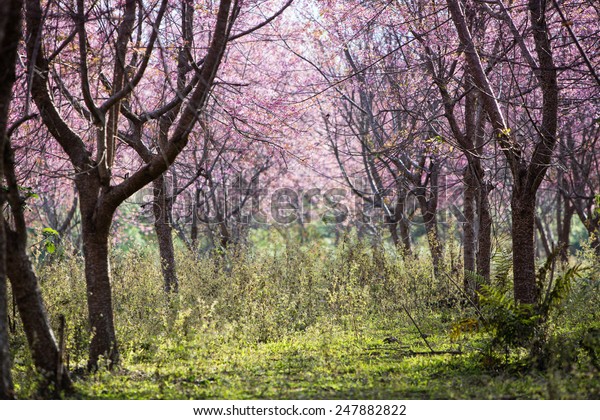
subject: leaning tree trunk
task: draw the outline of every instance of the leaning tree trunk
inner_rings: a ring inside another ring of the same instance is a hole
[[[535,194],[533,194],[526,189],[518,189],[516,185],[513,192],[511,204],[512,208],[512,237],[513,259],[514,287],[514,292],[515,300],[520,303],[531,304],[536,304],[539,292],[536,284],[535,261],[535,238],[534,234],[535,222]],[[519,181],[515,180],[515,184]]]
[[[167,188],[164,175],[153,182],[153,187],[154,201],[153,210],[155,218],[154,224],[158,242],[161,266],[164,282],[164,290],[168,293],[173,292],[177,293],[179,287],[176,269],[173,240],[173,229],[171,223],[171,200],[168,196]]]
[[[4,258],[6,246],[4,232],[4,226],[2,221],[0,221],[0,310],[0,399],[14,399],[14,390],[11,373],[11,367],[8,328],[7,293],[6,274],[5,269]]]
[[[4,219],[0,214],[0,399],[14,399],[14,389],[11,372],[11,361],[9,344],[8,323],[6,271],[6,238],[4,226]],[[2,167],[0,162],[0,174]],[[0,152],[2,151],[2,147],[0,147]],[[1,205],[3,200],[0,200]]]
[[[71,385],[68,374],[59,355],[59,350],[51,328],[42,298],[38,280],[33,270],[27,252],[27,232],[24,211],[24,204],[19,192],[15,170],[14,155],[9,143],[7,143],[4,155],[4,175],[6,179],[8,188],[8,197],[12,219],[11,225],[5,223],[4,227],[7,239],[6,266],[12,289],[22,321],[35,366],[49,384],[54,383],[57,389],[69,389]]]
[[[24,242],[12,237],[15,233],[8,233],[10,246],[7,255],[7,270],[13,292],[35,366],[48,383],[54,383],[61,389],[69,389],[71,385],[67,370],[64,366],[54,334],[51,327],[42,297],[37,277],[34,272],[27,254]]]

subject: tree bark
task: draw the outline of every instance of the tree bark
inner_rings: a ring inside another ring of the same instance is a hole
[[[468,272],[475,272],[475,260],[477,244],[475,232],[476,216],[475,211],[477,186],[469,165],[464,169],[463,178],[464,189],[463,198],[463,210],[465,221],[463,228],[464,235],[463,242],[463,261],[465,273],[464,277],[465,285],[464,283],[465,291],[469,292],[473,290],[470,280],[470,276]]]
[[[406,213],[405,215],[407,194],[405,187],[401,186],[397,188],[397,201],[394,210],[394,216],[397,221],[396,233],[399,228],[400,234],[401,245],[403,248],[404,255],[411,255],[412,251],[410,233],[410,226]]]
[[[400,243],[400,238],[398,232],[398,222],[390,218],[386,218],[386,224],[388,227],[388,231],[389,229],[392,241],[392,242],[397,249],[401,244]]]
[[[426,230],[428,243],[432,259],[435,277],[439,276],[442,260],[443,249],[438,235],[437,216],[437,208],[429,208],[432,206],[427,206],[424,208],[422,203],[421,209]]]
[[[572,219],[575,213],[575,207],[570,201],[569,197],[564,193],[565,184],[566,184],[563,171],[559,169],[558,180],[558,186],[556,210],[557,230],[557,244],[559,248],[559,255],[562,261],[564,262],[568,261],[570,240],[571,224]],[[564,147],[561,147],[561,156],[564,152]]]
[[[534,221],[539,237],[540,241],[545,252],[547,259],[552,254],[553,248],[553,244],[550,243],[544,227],[544,224],[541,218],[536,214]]]
[[[518,190],[513,192],[511,203],[512,211],[512,236],[513,258],[514,290],[515,299],[521,303],[536,304],[539,292],[536,284],[535,261],[535,239],[534,235],[535,219],[535,195],[526,190],[521,194]]]
[[[195,77],[197,82],[191,85],[187,93],[178,92],[175,101],[180,105],[185,97],[187,101],[181,112],[176,126],[167,135],[168,141],[160,144],[160,151],[130,176],[119,183],[111,176],[110,165],[107,156],[112,160],[115,129],[114,120],[109,127],[108,140],[106,133],[106,115],[118,116],[109,112],[128,96],[138,85],[144,74],[158,36],[158,28],[169,4],[166,0],[162,1],[141,63],[134,77],[117,92],[97,106],[91,91],[91,82],[88,76],[86,18],[83,1],[78,1],[75,22],[79,43],[79,71],[81,75],[81,91],[85,104],[93,120],[97,137],[96,157],[92,156],[86,143],[66,122],[55,105],[49,88],[50,64],[42,42],[44,34],[44,11],[39,0],[26,0],[27,31],[26,42],[31,92],[44,124],[68,156],[76,172],[76,183],[79,194],[90,328],[92,332],[89,367],[95,368],[101,356],[107,357],[113,366],[119,358],[113,318],[108,251],[109,232],[115,210],[126,199],[163,174],[183,150],[206,102],[225,51],[233,23],[240,9],[232,10],[231,0],[220,0],[216,21],[202,67]],[[125,18],[118,27],[120,44],[128,44],[132,26]],[[135,116],[140,126],[145,122],[165,115],[171,107],[164,107],[142,117]],[[129,17],[135,10],[135,1],[126,1],[125,12]],[[126,48],[119,44],[116,56],[121,56],[120,66],[124,68],[123,52]],[[114,75],[116,83],[121,76]]]
[[[108,247],[109,235],[109,226],[103,226],[97,227],[88,221],[82,223],[83,249],[85,261],[85,271],[87,291],[88,317],[92,336],[90,346],[88,369],[95,370],[101,357],[109,361],[109,368],[119,362],[119,356],[113,318],[114,320],[112,301],[110,268]],[[89,219],[82,210],[82,221]]]
[[[438,234],[438,221],[437,216],[439,193],[439,186],[438,182],[439,172],[439,166],[437,162],[431,162],[429,166],[429,173],[428,177],[429,189],[429,193],[427,186],[420,181],[420,175],[415,176],[417,186],[415,194],[419,204],[425,227],[434,270],[434,274],[437,278],[440,272],[443,253],[443,247]],[[420,167],[425,167],[423,160]]]
[[[8,198],[14,227],[5,222],[4,227],[7,238],[8,247],[6,257],[6,266],[12,289],[23,324],[36,369],[44,376],[48,384],[54,384],[56,389],[70,389],[71,385],[68,373],[59,357],[58,347],[51,328],[42,298],[37,277],[34,272],[27,254],[27,232],[24,211],[24,200],[20,195],[15,172],[13,152],[9,142],[7,142],[3,160],[4,168],[4,176],[7,182],[8,190]]]
[[[477,208],[478,218],[478,237],[477,242],[478,244],[476,265],[477,263],[477,272],[485,281],[489,281],[490,276],[492,249],[491,231],[492,227],[492,217],[489,208],[489,194],[492,188],[490,184],[482,181],[480,184],[479,189]]]
[[[4,189],[4,169],[3,156],[8,144],[7,132],[8,128],[8,115],[12,98],[12,90],[15,80],[15,68],[18,44],[21,34],[21,8],[22,4],[20,0],[13,0],[0,2],[0,188],[0,208],[3,208],[7,198]],[[6,258],[7,244],[4,216],[0,213],[0,399],[15,399],[15,393],[12,379],[8,327],[7,280]]]
[[[7,292],[5,254],[6,252],[6,240],[4,228],[3,216],[0,221],[0,399],[14,399],[15,395],[11,372],[11,359],[9,343],[8,324]]]
[[[96,369],[100,358],[104,356],[109,362],[109,367],[118,363],[119,359],[113,316],[110,264],[109,257],[109,236],[112,219],[116,206],[109,206],[101,192],[100,179],[96,169],[87,173],[79,173],[76,178],[76,185],[78,190],[80,206],[86,285],[89,325],[91,333],[90,352],[88,363],[88,368],[92,370]]]
[[[47,315],[37,277],[34,272],[27,253],[24,241],[17,238],[16,232],[8,232],[10,246],[7,255],[7,270],[13,292],[35,366],[45,379],[47,383],[53,383],[61,389],[70,389],[71,383],[67,370],[59,356],[59,349]],[[59,372],[63,373],[57,378]]]
[[[520,303],[535,304],[538,294],[535,278],[535,252],[534,227],[536,194],[550,164],[556,141],[558,110],[558,95],[557,70],[554,64],[551,44],[546,19],[545,3],[539,0],[528,0],[532,36],[539,64],[534,62],[520,34],[515,34],[524,56],[529,59],[532,73],[535,77],[542,94],[541,124],[536,128],[538,138],[529,164],[525,161],[523,148],[516,140],[508,125],[495,93],[485,71],[480,57],[474,43],[463,12],[465,6],[460,0],[447,0],[448,9],[457,31],[470,75],[474,84],[482,93],[482,102],[494,130],[494,135],[505,155],[513,177],[512,212],[514,295],[516,301]]]
[[[399,223],[400,230],[400,234],[402,241],[402,243],[404,254],[409,256],[412,255],[412,250],[410,232],[410,227],[408,221],[404,217]]]
[[[154,224],[158,242],[161,266],[164,282],[164,288],[167,293],[173,292],[177,294],[179,287],[178,279],[177,277],[174,253],[173,236],[172,237],[173,229],[170,221],[171,213],[171,200],[168,196],[167,188],[164,175],[153,181],[154,204],[153,209],[155,220]]]

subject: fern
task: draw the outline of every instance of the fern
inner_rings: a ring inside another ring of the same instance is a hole
[[[493,262],[495,267],[495,275],[493,279],[493,284],[498,285],[501,289],[505,289],[509,285],[510,276],[512,268],[512,253],[504,250],[500,250],[493,258]]]
[[[502,346],[506,352],[515,347],[526,347],[534,336],[535,328],[539,318],[532,305],[525,305],[516,303],[511,293],[492,286],[482,286],[481,301],[488,322],[487,329],[493,334],[492,347]]]
[[[545,297],[538,305],[538,312],[546,321],[552,309],[557,307],[567,298],[571,291],[575,279],[582,276],[580,274],[581,268],[581,264],[576,264],[575,266],[568,268],[566,272],[557,278],[553,288],[549,282]]]

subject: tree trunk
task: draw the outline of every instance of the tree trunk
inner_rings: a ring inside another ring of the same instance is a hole
[[[596,255],[600,257],[600,216],[596,215],[590,217],[584,222],[584,226],[585,226],[591,239],[590,244]]]
[[[399,188],[397,202],[394,210],[395,212],[395,218],[397,221],[396,233],[398,228],[400,232],[400,238],[402,242],[403,251],[404,255],[411,255],[412,251],[411,247],[410,230],[408,219],[405,213],[405,209],[407,194],[405,188]]]
[[[91,370],[96,369],[100,357],[105,357],[111,366],[119,362],[119,356],[115,332],[112,301],[110,267],[108,249],[108,232],[96,232],[83,224],[83,235],[85,263],[85,270],[87,290],[87,299],[89,315],[89,322],[92,335],[88,365]]]
[[[6,151],[9,147],[7,134],[9,109],[13,98],[12,88],[15,81],[15,67],[18,47],[21,34],[22,0],[5,0],[0,3],[0,209],[3,209],[6,201],[4,178],[5,171],[3,159]],[[6,264],[7,240],[7,233],[5,227],[4,215],[0,213],[0,399],[14,399],[15,395],[11,372],[10,354],[8,328],[7,289],[7,268]]]
[[[100,205],[101,199],[98,177],[86,174],[78,174],[77,185],[80,197],[80,205],[84,259],[89,323],[92,336],[90,346],[88,369],[96,370],[100,357],[105,357],[109,362],[109,368],[119,362],[119,356],[114,325],[109,254],[109,233],[114,210],[109,210]]]
[[[36,368],[43,376],[49,385],[54,383],[56,389],[70,389],[71,384],[68,373],[59,357],[58,347],[51,328],[42,298],[37,277],[34,272],[27,254],[27,232],[24,211],[24,201],[20,195],[15,172],[14,154],[8,142],[4,154],[4,176],[7,182],[10,211],[12,218],[11,225],[5,222],[4,226],[7,242],[6,267],[28,342]]]
[[[489,281],[490,275],[492,248],[491,234],[492,224],[492,217],[489,210],[489,194],[492,186],[482,181],[482,185],[479,186],[479,192],[477,205],[478,221],[478,237],[477,241],[478,245],[477,254],[477,274],[482,277],[485,281]]]
[[[168,293],[173,292],[177,293],[179,287],[175,263],[173,239],[172,233],[173,229],[170,222],[171,212],[171,204],[168,195],[164,175],[153,182],[154,203],[153,208],[155,219],[154,225],[158,241],[162,272],[164,281],[164,290]]]
[[[561,170],[558,177],[558,184],[559,190],[557,193],[556,216],[557,224],[557,245],[559,248],[559,255],[562,261],[564,262],[568,261],[570,240],[571,222],[575,212],[575,208],[571,203],[568,197],[565,196],[562,190],[565,184],[564,175]],[[562,154],[564,151],[560,150]]]
[[[8,236],[11,245],[8,249],[7,258],[7,269],[12,289],[30,348],[35,366],[48,383],[55,383],[60,389],[70,389],[71,383],[67,370],[60,359],[58,346],[45,309],[37,277],[34,272],[24,246],[25,242],[14,237],[11,231]],[[59,372],[63,373],[58,377]]]
[[[194,255],[196,255],[198,251],[198,214],[200,202],[200,188],[196,187],[194,198],[194,204],[192,207],[192,213],[191,226],[190,237]]]
[[[11,372],[11,358],[9,345],[8,322],[8,311],[6,274],[6,238],[4,226],[4,218],[0,215],[0,399],[14,399],[15,395]],[[0,163],[0,170],[2,166]]]
[[[535,261],[535,242],[534,238],[535,216],[535,195],[525,189],[517,190],[515,186],[512,197],[512,237],[513,259],[514,287],[514,296],[516,301],[520,303],[531,304],[536,304],[539,292],[536,284]],[[515,180],[516,185],[520,181]]]
[[[436,212],[429,209],[423,213],[423,217],[427,234],[428,243],[431,254],[434,271],[434,275],[438,277],[440,273],[443,252],[438,233],[437,218]]]
[[[572,218],[574,214],[574,208],[566,203],[560,226],[558,233],[558,245],[560,249],[559,253],[562,261],[568,261],[570,240],[571,224]]]
[[[472,276],[470,273],[474,273],[476,268],[475,263],[477,246],[475,233],[476,217],[475,213],[477,186],[469,164],[465,169],[463,174],[464,194],[463,213],[465,218],[465,222],[463,226],[463,253],[464,277],[464,287],[467,294],[472,297],[475,288]]]
[[[545,251],[546,258],[550,257],[552,253],[554,248],[554,244],[550,242],[544,226],[544,223],[540,217],[537,214],[535,217],[535,226],[537,230],[539,237],[540,242]]]
[[[386,224],[390,232],[391,238],[394,245],[397,249],[400,245],[400,238],[398,234],[398,222],[394,220],[391,218],[386,217],[385,225]]]
[[[410,233],[410,227],[408,222],[404,216],[399,223],[400,230],[400,234],[402,241],[403,250],[405,255],[411,255],[412,251]]]

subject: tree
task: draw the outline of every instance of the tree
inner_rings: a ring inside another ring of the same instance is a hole
[[[525,43],[526,37],[513,30],[514,39],[520,46],[523,54],[530,63],[542,97],[541,122],[535,124],[535,131],[538,138],[529,161],[526,160],[524,146],[518,140],[516,130],[512,131],[500,106],[496,92],[487,75],[466,21],[464,3],[458,0],[447,0],[448,8],[464,53],[466,65],[475,85],[482,93],[483,105],[494,130],[494,134],[507,160],[513,179],[513,188],[511,201],[514,289],[515,301],[532,304],[537,302],[539,291],[536,284],[535,269],[535,244],[534,239],[536,194],[549,166],[555,146],[558,121],[558,93],[557,70],[554,62],[552,45],[550,39],[545,6],[539,0],[529,0],[528,5],[531,29],[531,37],[537,56],[537,63]],[[498,3],[503,17],[511,28],[517,28],[500,0]]]
[[[8,121],[10,104],[12,99],[12,89],[15,79],[15,68],[18,43],[21,36],[21,24],[22,4],[21,0],[12,0],[0,4],[0,177],[3,182],[4,177],[4,153],[8,147]],[[15,395],[12,381],[8,329],[6,256],[7,248],[4,214],[0,214],[0,399],[12,399]],[[6,193],[4,183],[0,182],[0,208],[2,212],[6,201]]]
[[[464,278],[465,290],[475,302],[479,284],[473,281],[473,271],[485,281],[489,280],[492,247],[491,238],[492,219],[490,212],[489,195],[492,189],[492,183],[487,179],[485,170],[486,118],[483,109],[481,95],[468,73],[465,73],[459,64],[461,60],[450,53],[455,46],[451,43],[442,41],[453,35],[442,29],[435,33],[421,33],[411,28],[411,33],[418,39],[422,49],[421,55],[426,69],[438,90],[442,102],[447,123],[438,129],[441,138],[451,139],[449,143],[458,147],[463,154],[466,161],[463,174],[463,252]],[[480,39],[485,36],[485,18],[480,7],[472,6],[467,17],[469,29]],[[432,20],[436,27],[445,28],[441,22],[444,13],[439,12],[432,16],[425,16],[420,4],[407,2],[407,9],[420,19],[414,26],[427,27],[425,23]]]
[[[440,105],[440,101],[423,100],[430,97],[430,87],[422,84],[422,75],[414,72],[415,55],[406,38],[398,34],[394,26],[397,21],[385,12],[389,4],[353,2],[354,8],[348,8],[347,2],[328,2],[319,17],[315,17],[317,53],[307,53],[305,58],[330,86],[329,103],[323,110],[325,130],[343,179],[353,193],[363,201],[365,209],[377,209],[383,213],[383,221],[389,230],[394,244],[410,254],[411,245],[408,204],[413,197],[421,213],[436,273],[440,270],[443,249],[438,229],[438,206],[441,188],[439,184],[444,160],[439,152],[432,129],[432,122]],[[355,178],[365,180],[359,186]],[[327,30],[327,38],[320,33]]]
[[[5,38],[6,48],[1,49],[7,53],[2,55],[6,60],[2,73],[2,87],[8,90],[1,95],[3,105],[0,131],[3,140],[2,163],[2,179],[4,184],[2,194],[8,205],[0,221],[3,236],[2,274],[8,274],[30,348],[35,365],[44,378],[43,388],[54,383],[54,390],[70,388],[71,382],[67,371],[64,367],[49,321],[41,295],[38,282],[27,254],[27,234],[24,208],[28,193],[22,194],[23,190],[17,182],[13,149],[11,145],[11,135],[22,124],[34,116],[26,115],[18,119],[7,129],[8,114],[13,82],[15,81],[15,62],[17,47],[21,34],[21,25],[22,3],[13,2],[11,13],[12,32]]]
[[[194,72],[193,80],[184,91],[174,90],[170,100],[160,104],[154,112],[143,113],[143,121],[156,120],[167,114],[173,118],[178,117],[177,122],[169,132],[160,132],[156,149],[151,159],[125,177],[119,177],[114,168],[119,152],[118,130],[121,112],[126,110],[128,100],[135,99],[140,107],[146,108],[143,79],[153,75],[147,71],[159,36],[159,29],[169,5],[165,0],[145,11],[144,4],[129,0],[115,10],[105,9],[97,4],[87,6],[83,0],[78,0],[69,20],[57,9],[55,14],[47,12],[58,5],[51,4],[44,10],[38,0],[26,0],[26,45],[32,96],[45,126],[68,156],[75,172],[75,183],[78,189],[82,228],[89,320],[92,336],[90,347],[89,368],[95,368],[100,357],[104,356],[113,364],[119,361],[119,355],[113,317],[108,240],[114,212],[123,201],[160,176],[173,162],[186,145],[190,134],[205,104],[224,54],[233,25],[240,9],[239,1],[220,0],[212,29],[205,32],[204,42],[209,42],[203,57],[188,60],[189,70]],[[73,60],[77,64],[82,100],[73,95],[64,95],[69,86],[60,76],[60,59],[64,54],[64,60]],[[84,117],[88,117],[91,123],[84,132],[61,116],[62,108],[53,96],[54,86],[63,90],[64,101]],[[102,40],[94,39],[88,35],[100,21],[114,28],[114,35]],[[148,36],[140,37],[140,42],[146,41],[146,46],[131,45],[131,39],[137,20],[139,32],[143,26],[150,27]],[[44,41],[46,33],[51,30],[65,31],[60,43]],[[106,60],[112,63],[112,74],[107,76],[100,70],[107,67]],[[172,116],[169,111],[182,102],[183,98],[188,100]],[[108,91],[96,81],[110,79]],[[53,29],[50,24],[54,15],[59,17]],[[90,142],[91,135],[95,139],[93,148]]]

